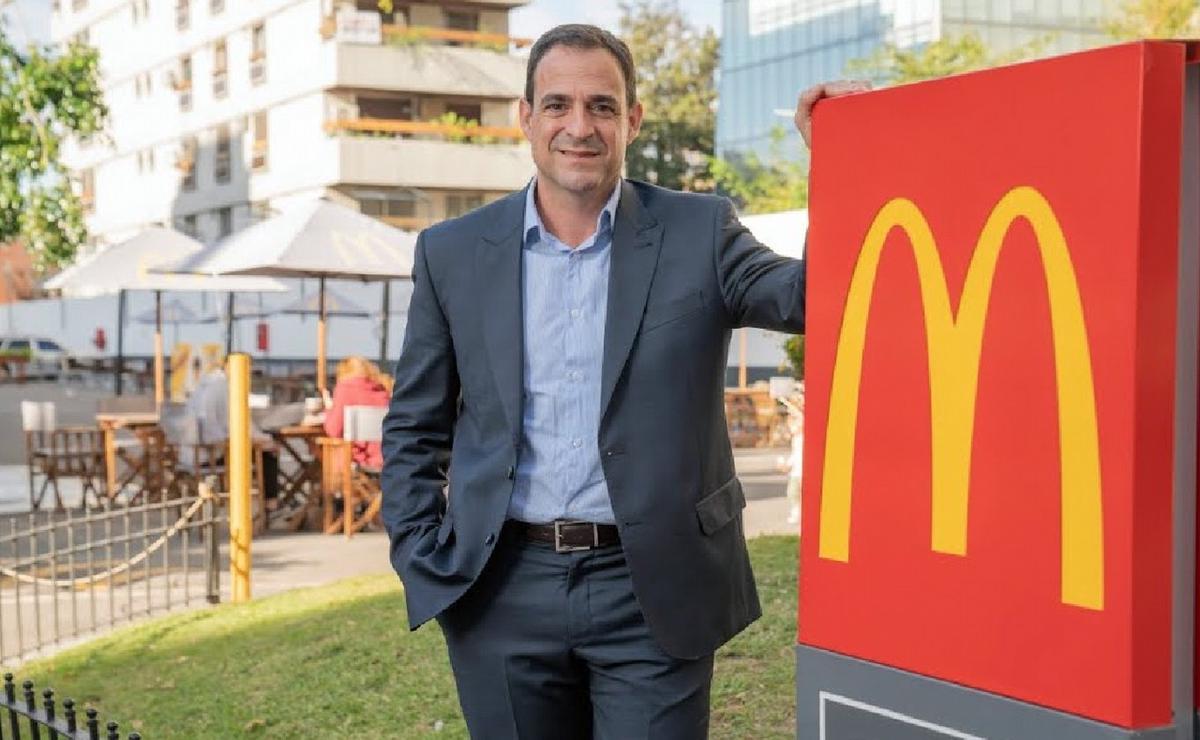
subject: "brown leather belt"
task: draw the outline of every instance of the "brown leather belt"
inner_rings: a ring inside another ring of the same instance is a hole
[[[543,524],[537,524],[514,520],[507,520],[506,527],[512,528],[522,537],[531,541],[553,545],[557,553],[589,550],[621,544],[618,529],[615,525],[579,521],[561,520]]]

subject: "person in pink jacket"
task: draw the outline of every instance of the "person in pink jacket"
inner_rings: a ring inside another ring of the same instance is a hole
[[[351,356],[342,361],[337,368],[337,380],[324,417],[324,429],[329,436],[339,438],[343,435],[344,423],[344,409],[349,406],[364,406],[387,407],[390,400],[390,390],[388,381],[375,364],[360,356]],[[382,466],[381,443],[377,442],[355,442],[352,446],[352,458],[354,462],[365,467],[377,469]]]

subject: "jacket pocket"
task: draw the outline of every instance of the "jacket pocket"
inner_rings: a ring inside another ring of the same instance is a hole
[[[656,303],[648,306],[642,323],[641,333],[645,333],[653,329],[683,318],[703,308],[704,304],[702,293],[697,290],[683,296]]]
[[[724,526],[736,517],[746,505],[743,489],[739,479],[735,476],[696,504],[695,507],[702,532],[707,535],[712,534]]]

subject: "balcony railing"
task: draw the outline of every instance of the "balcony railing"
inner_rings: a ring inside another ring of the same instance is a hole
[[[478,141],[482,139],[497,139],[511,141],[524,139],[524,135],[520,127],[502,127],[475,125],[457,125],[433,121],[410,121],[370,118],[328,120],[324,126],[327,133],[333,134],[338,132],[367,133],[399,135],[428,135],[440,137],[451,141],[460,139]]]
[[[501,34],[426,26],[410,26],[395,24],[383,24],[381,28],[382,36],[387,42],[409,43],[450,42],[473,46],[506,50],[510,45],[520,48],[532,45],[534,39],[523,37],[514,37]],[[327,39],[335,35],[337,28],[336,20],[332,17],[328,17],[323,20],[320,29],[322,36]]]

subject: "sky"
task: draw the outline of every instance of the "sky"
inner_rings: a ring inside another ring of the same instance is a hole
[[[575,22],[591,23],[616,32],[620,13],[618,0],[594,0],[584,3],[577,0],[534,0],[527,5],[512,11],[510,17],[510,34],[519,37],[535,37],[556,25]],[[712,27],[719,36],[721,28],[721,0],[679,0],[678,4],[692,24],[701,27]]]
[[[50,35],[50,0],[0,0],[0,13],[4,16],[6,28],[11,39],[18,48],[24,47],[31,39],[48,44]]]
[[[512,11],[510,18],[510,34],[519,37],[535,37],[555,25],[572,22],[592,23],[616,32],[620,13],[618,0],[591,0],[585,3],[574,0],[534,0],[528,4]],[[13,39],[22,47],[30,37],[44,41],[49,40],[50,0],[0,0],[0,7],[7,20],[7,27]],[[719,35],[721,23],[721,0],[679,0],[679,4],[692,23],[701,27],[712,27]]]

